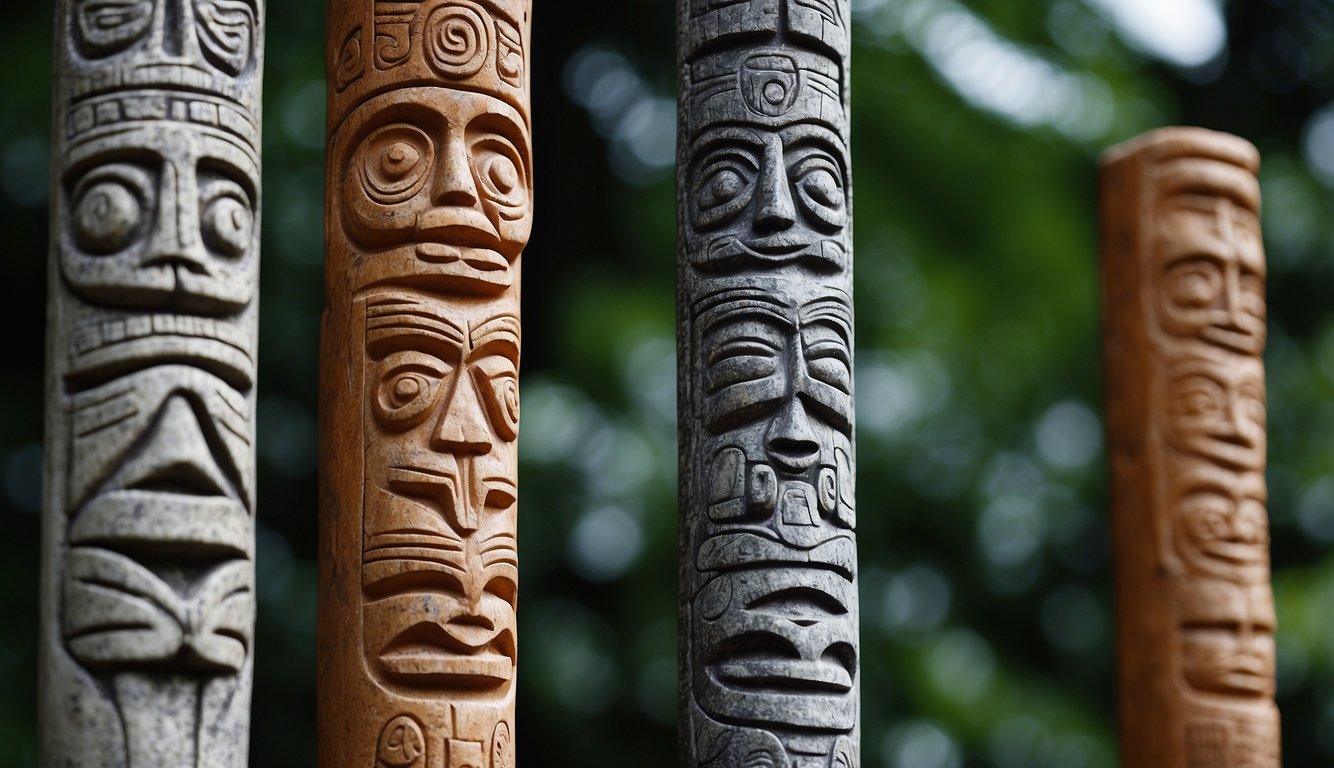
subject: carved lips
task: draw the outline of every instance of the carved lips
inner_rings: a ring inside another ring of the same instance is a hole
[[[370,250],[361,267],[364,285],[391,278],[473,291],[494,292],[512,284],[510,265],[521,251],[531,231],[531,165],[525,125],[520,114],[503,101],[483,95],[444,89],[411,89],[420,101],[406,104],[402,91],[368,101],[348,120],[357,126],[348,132],[356,136],[347,161],[348,175],[343,184],[343,220],[352,241]]]

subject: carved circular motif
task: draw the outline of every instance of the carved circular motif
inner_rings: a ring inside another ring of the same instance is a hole
[[[475,76],[490,58],[493,43],[491,23],[485,11],[471,3],[454,3],[437,8],[426,21],[427,59],[434,69],[446,77],[465,78]]]
[[[434,144],[429,136],[419,128],[406,124],[395,124],[381,128],[369,136],[359,149],[354,163],[363,188],[372,201],[382,204],[395,204],[403,202],[417,195],[428,179],[434,153]]]
[[[426,742],[421,729],[415,720],[407,716],[399,716],[390,721],[383,730],[380,736],[377,753],[379,764],[391,768],[407,768],[425,763]]]
[[[201,229],[205,242],[212,251],[226,256],[235,257],[244,255],[250,247],[254,229],[254,216],[248,205],[235,197],[228,195],[220,195],[205,204],[201,220]]]
[[[110,254],[123,250],[131,242],[143,219],[142,207],[136,195],[119,182],[105,179],[89,187],[80,198],[74,210],[73,225],[76,242],[86,252],[96,254]]]

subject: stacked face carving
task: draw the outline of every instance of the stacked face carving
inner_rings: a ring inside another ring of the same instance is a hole
[[[358,666],[354,706],[337,760],[396,768],[512,768],[517,630],[517,468],[520,257],[532,227],[532,172],[527,87],[527,0],[436,0],[425,2],[335,2],[330,21],[331,163],[329,266],[332,314],[351,318],[352,369],[363,372],[357,400],[360,409],[362,500],[358,549],[337,554],[359,558],[359,659],[344,658],[339,664]]]
[[[259,225],[258,85],[261,6],[254,0],[69,1],[59,7],[66,39],[59,49],[61,96],[57,111],[58,185],[53,249],[60,282],[53,287],[52,363],[62,389],[52,397],[67,431],[54,441],[53,461],[63,467],[62,485],[49,493],[60,519],[63,566],[57,614],[65,651],[87,671],[110,682],[122,745],[71,745],[71,755],[88,748],[117,764],[244,765],[253,615],[253,391]],[[82,712],[49,717],[88,725]],[[49,691],[65,685],[83,686],[56,673]]]
[[[680,308],[688,400],[681,405],[690,476],[683,479],[683,593],[689,762],[698,766],[848,767],[857,765],[858,663],[853,439],[850,183],[846,130],[847,3],[821,0],[692,0],[680,4],[685,58],[680,145],[681,277],[685,290]]]
[[[1141,463],[1116,482],[1145,482],[1152,509],[1142,514],[1120,501],[1118,518],[1153,523],[1158,555],[1141,589],[1158,582],[1162,597],[1125,594],[1137,588],[1122,579],[1122,638],[1143,645],[1123,654],[1123,696],[1159,672],[1135,658],[1157,648],[1170,659],[1172,679],[1156,683],[1159,700],[1147,706],[1158,718],[1127,729],[1129,754],[1179,754],[1184,766],[1278,767],[1278,714],[1273,702],[1275,666],[1275,611],[1269,579],[1269,540],[1265,486],[1266,417],[1263,351],[1265,340],[1264,260],[1259,220],[1258,158],[1253,148],[1238,139],[1191,129],[1165,129],[1142,139],[1117,157],[1114,180],[1139,184],[1137,201],[1132,228],[1114,220],[1110,243],[1133,230],[1140,277],[1136,283],[1109,270],[1113,296],[1142,295],[1142,304],[1111,302],[1110,334],[1121,354],[1142,355],[1148,382],[1130,381],[1128,363],[1110,357],[1112,389],[1141,393],[1124,397],[1141,411],[1121,413],[1121,421],[1144,420],[1148,448],[1131,460],[1120,443],[1138,427],[1113,423],[1114,472],[1125,472],[1133,461]],[[1148,341],[1147,349],[1129,349],[1136,323]],[[1121,528],[1119,547],[1132,546],[1129,527]]]

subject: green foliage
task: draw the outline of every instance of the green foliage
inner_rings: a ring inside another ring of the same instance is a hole
[[[1334,172],[1334,12],[1323,0],[1270,0],[1226,5],[1227,49],[1196,69],[1178,69],[1130,46],[1102,0],[855,0],[854,110],[864,765],[891,768],[1102,768],[1115,765],[1112,614],[1100,409],[1096,267],[1096,157],[1101,148],[1163,123],[1197,124],[1242,134],[1262,148],[1269,277],[1270,506],[1280,627],[1279,690],[1289,767],[1334,761],[1334,558],[1334,330],[1330,307]],[[538,180],[536,229],[525,259],[522,464],[520,756],[526,765],[663,768],[675,765],[675,386],[672,2],[624,0],[567,5],[536,3],[533,70]],[[255,766],[313,764],[318,325],[322,306],[323,10],[319,0],[270,0],[266,79],[259,433],[259,619],[252,755]],[[5,244],[0,300],[10,315],[0,342],[0,491],[7,522],[0,562],[0,766],[36,766],[34,724],[44,293],[49,115],[50,7],[8,3],[0,13],[9,77],[0,115],[0,196]]]

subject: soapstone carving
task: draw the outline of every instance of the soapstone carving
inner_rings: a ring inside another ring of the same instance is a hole
[[[319,765],[395,768],[513,768],[517,643],[518,375],[520,359],[519,271],[532,220],[532,167],[528,95],[528,0],[429,0],[425,2],[333,1],[329,18],[329,170],[326,269],[327,304],[323,337],[321,569],[319,626]]]
[[[694,767],[851,768],[859,765],[859,658],[855,536],[851,266],[851,186],[847,120],[848,3],[816,0],[684,1],[678,3],[681,92],[678,144],[680,383],[682,700],[681,765]]]
[[[1156,131],[1108,151],[1102,164],[1104,345],[1116,555],[1122,764],[1194,768],[1277,768],[1279,764],[1279,715],[1274,703],[1275,613],[1270,578],[1267,495],[1264,477],[1266,442],[1263,348],[1265,339],[1264,258],[1259,221],[1258,152],[1242,139],[1201,129],[1172,128]]]
[[[56,4],[56,80],[48,380],[47,476],[44,527],[41,717],[43,765],[245,767],[253,658],[254,592],[254,412],[260,193],[259,116],[263,5],[260,0],[62,0]]]

